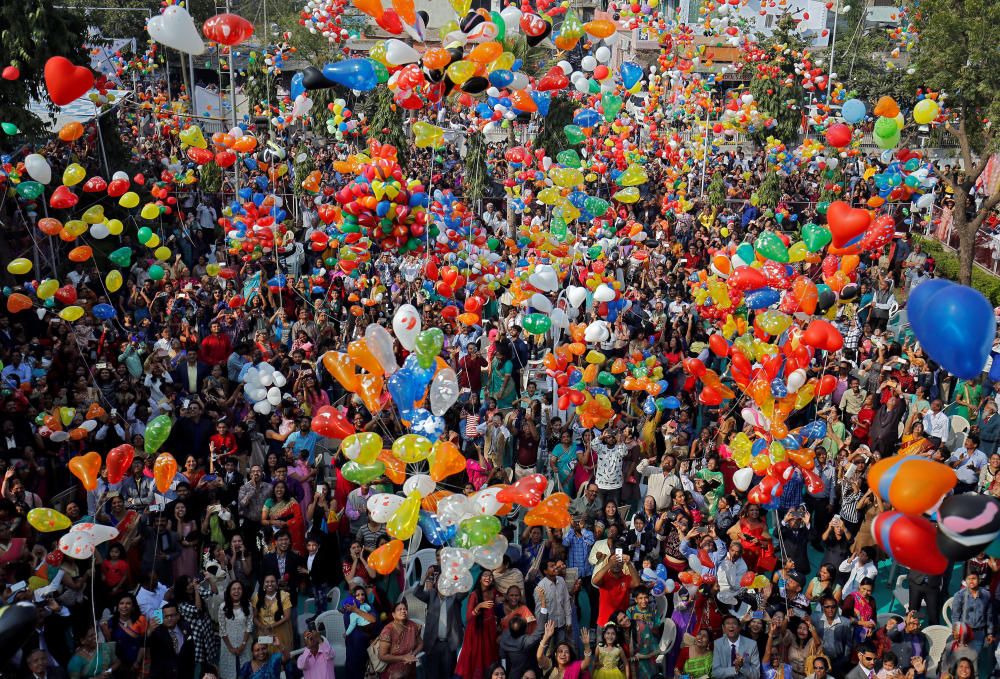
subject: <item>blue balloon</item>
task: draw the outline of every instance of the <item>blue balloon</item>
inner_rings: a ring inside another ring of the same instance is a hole
[[[991,366],[988,377],[991,382],[995,382],[1000,381],[1000,354],[994,352],[992,355],[993,360]]]
[[[827,423],[822,420],[815,420],[799,429],[798,434],[802,440],[811,439],[817,440],[825,438],[827,434]]]
[[[770,382],[771,394],[774,398],[782,398],[788,395],[787,386],[784,381],[780,377],[776,377]]]
[[[776,290],[764,287],[749,291],[744,296],[744,304],[750,309],[755,310],[762,309],[777,303],[780,301],[780,293]]]
[[[293,101],[301,94],[305,92],[305,87],[303,83],[304,75],[301,71],[292,76],[290,87],[290,94]]]
[[[669,396],[664,399],[665,401],[665,408],[671,410],[675,410],[680,409],[681,405],[679,399],[673,396]]]
[[[411,411],[411,417],[408,418],[411,423],[410,430],[411,432],[425,437],[432,442],[436,442],[444,432],[445,424],[443,417],[433,415],[430,411],[422,408]]]
[[[591,128],[599,125],[603,118],[597,111],[588,108],[578,111],[573,118],[573,124],[585,128]]]
[[[94,306],[92,310],[94,317],[100,320],[107,320],[116,317],[116,309],[111,305],[106,303],[102,303]]]
[[[333,82],[354,90],[367,91],[374,89],[378,84],[378,76],[373,62],[366,58],[353,58],[327,64],[323,67],[322,72],[325,77]]]
[[[457,525],[453,525],[446,527],[442,526],[435,517],[431,513],[421,510],[419,515],[418,522],[424,536],[432,544],[436,546],[442,546],[447,544],[454,538],[457,531]]]
[[[866,115],[866,108],[864,103],[857,99],[849,99],[844,104],[841,111],[841,114],[845,121],[852,124],[862,121]]]
[[[643,72],[642,66],[634,62],[624,62],[620,68],[620,73],[625,89],[630,89],[642,78]]]
[[[546,91],[545,92],[531,91],[531,96],[537,107],[537,113],[543,117],[548,115],[551,103],[551,93]]]
[[[996,332],[996,321],[991,304],[981,293],[971,288],[947,281],[928,290],[923,289],[938,280],[931,280],[918,285],[911,293],[908,305],[911,316],[911,327],[924,350],[947,371],[963,379],[970,379],[980,374],[991,351]],[[912,321],[915,315],[917,322]]]
[[[490,84],[498,88],[498,89],[507,87],[513,82],[514,76],[510,70],[504,69],[497,69],[490,73],[488,77]],[[491,110],[486,115],[481,117],[488,117],[493,114]]]

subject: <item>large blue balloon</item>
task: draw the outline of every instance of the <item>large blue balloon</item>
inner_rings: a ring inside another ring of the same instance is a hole
[[[971,288],[947,281],[937,279],[919,284],[911,293],[908,304],[910,323],[915,335],[928,355],[950,373],[964,379],[970,379],[980,374],[990,353],[996,333],[996,321],[991,304],[982,294]]]
[[[866,108],[864,103],[857,99],[849,99],[844,104],[841,111],[841,114],[845,121],[852,124],[862,121],[866,115]]]
[[[643,72],[642,66],[634,62],[624,62],[620,68],[620,72],[625,89],[629,90],[642,78]]]
[[[100,320],[107,320],[116,316],[116,309],[111,305],[106,303],[102,303],[94,306],[92,310],[94,317]]]
[[[588,108],[580,110],[574,115],[573,124],[574,124],[582,128],[591,128],[597,126],[604,119],[597,111]]]
[[[374,89],[378,84],[378,76],[373,62],[366,58],[354,58],[326,64],[322,70],[322,74],[331,81],[357,91],[368,91]]]
[[[305,92],[305,86],[303,82],[304,78],[304,74],[301,72],[297,72],[292,78],[290,86],[290,94],[293,101],[301,94]]]

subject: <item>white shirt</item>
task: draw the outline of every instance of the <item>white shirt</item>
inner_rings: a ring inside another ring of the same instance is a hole
[[[842,596],[846,597],[859,589],[861,582],[866,578],[874,579],[877,575],[877,567],[874,562],[868,562],[862,565],[858,562],[857,557],[850,557],[842,562],[839,567],[840,572],[849,572],[850,574],[847,581],[842,588]]]
[[[936,413],[930,411],[923,416],[923,427],[928,437],[936,437],[943,442],[948,439],[950,431],[950,418],[943,410]]]
[[[140,587],[136,595],[136,599],[141,612],[148,619],[152,616],[153,612],[159,609],[163,604],[165,595],[168,589],[166,585],[158,583],[156,591],[152,592],[144,587]]]
[[[627,447],[623,444],[619,444],[612,448],[607,447],[601,440],[595,440],[591,446],[597,454],[596,475],[596,482],[599,489],[604,490],[610,490],[621,488],[623,484],[623,460],[627,453]]]
[[[741,588],[740,580],[749,571],[742,557],[733,562],[728,555],[718,564],[716,574],[720,591],[739,591]]]

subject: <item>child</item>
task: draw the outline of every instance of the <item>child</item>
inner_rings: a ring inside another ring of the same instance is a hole
[[[603,628],[600,641],[597,646],[597,668],[592,673],[592,679],[629,679],[629,663],[619,637],[619,629],[615,623],[609,622]]]

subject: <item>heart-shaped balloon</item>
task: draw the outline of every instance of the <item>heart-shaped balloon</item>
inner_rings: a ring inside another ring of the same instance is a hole
[[[50,206],[56,209],[68,209],[73,207],[79,202],[79,197],[64,185],[59,185],[50,197]]]
[[[60,287],[55,293],[56,300],[65,305],[69,305],[74,304],[77,300],[77,292],[74,286],[67,284],[67,285]]]
[[[863,235],[868,228],[872,218],[868,211],[860,208],[853,208],[847,203],[843,201],[833,201],[827,209],[827,222],[832,235],[832,242],[835,247],[842,248],[852,244]]]
[[[51,101],[58,106],[64,106],[85,95],[94,83],[94,74],[90,69],[83,66],[77,66],[64,57],[56,56],[49,59],[46,63],[44,70],[44,74],[46,85]]]
[[[214,16],[205,21],[202,28],[205,36],[212,41],[229,46],[235,46],[249,38],[254,32],[253,24],[244,18],[234,14],[223,13]]]

